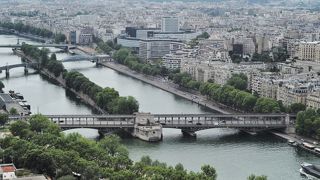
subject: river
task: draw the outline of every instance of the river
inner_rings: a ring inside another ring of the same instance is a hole
[[[259,175],[263,174],[268,176],[269,180],[301,180],[298,170],[301,162],[320,163],[319,158],[311,154],[299,151],[292,147],[287,145],[285,141],[268,134],[253,136],[241,133],[231,129],[218,129],[206,130],[198,132],[196,139],[182,137],[180,130],[172,129],[164,129],[164,138],[162,142],[156,143],[149,143],[136,139],[123,139],[123,143],[127,146],[132,160],[138,160],[144,155],[149,155],[152,159],[157,159],[170,165],[174,165],[180,162],[189,170],[198,171],[202,164],[209,164],[215,167],[218,173],[218,180],[244,180],[252,173]],[[181,98],[129,77],[127,77],[110,69],[102,67],[97,67],[91,62],[71,62],[63,64],[69,70],[78,70],[91,80],[103,87],[109,86],[114,88],[119,92],[121,96],[133,96],[140,102],[140,111],[156,113],[208,113],[210,111]],[[41,76],[30,71],[29,75],[24,76],[23,68],[19,68],[10,70],[10,78],[6,79],[4,73],[0,74],[0,78],[6,87],[6,91],[11,89],[23,94],[25,98],[31,106],[33,114],[39,112],[45,114],[91,114],[92,110],[62,88],[49,82]],[[20,63],[20,58],[12,54],[12,49],[4,48],[0,50],[0,65]],[[0,44],[12,44],[17,42],[17,37],[9,35],[0,35]],[[90,131],[81,130],[88,134],[92,135],[97,132],[93,130]],[[68,56],[67,54],[57,54],[58,59]],[[30,43],[35,43],[22,37],[19,41],[24,41]]]

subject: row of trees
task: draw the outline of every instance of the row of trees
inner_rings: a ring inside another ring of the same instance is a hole
[[[48,69],[51,72],[57,77],[61,75],[62,73],[66,71],[62,63],[58,61],[55,54],[53,53],[49,59],[49,50],[46,48],[39,49],[36,47],[31,45],[25,44],[24,43],[21,47],[22,52],[26,55],[37,61],[39,64],[40,62],[41,67],[44,68]]]
[[[64,34],[60,33],[56,33],[56,34],[51,31],[47,29],[34,27],[29,25],[26,25],[20,22],[16,23],[6,22],[0,22],[0,27],[6,28],[9,29],[13,29],[19,32],[20,33],[27,33],[43,37],[50,38],[54,38],[55,42],[58,43],[63,42],[66,40],[66,36]]]
[[[103,88],[92,82],[82,74],[78,72],[74,71],[70,72],[65,72],[64,75],[66,82],[67,87],[71,88],[77,91],[80,91],[87,95],[96,102],[99,107],[110,113],[115,114],[132,114],[139,111],[139,105],[137,101],[134,97],[130,96],[126,97],[120,97],[118,92],[114,89],[109,87]]]
[[[189,89],[195,90],[199,90],[201,83],[201,82],[192,79],[192,78],[189,74],[185,73],[175,72],[177,73],[173,72],[169,75],[169,79],[173,80],[174,83],[178,84],[183,87]]]
[[[0,141],[1,149],[1,155],[5,163],[14,162],[17,168],[26,168],[31,170],[35,173],[45,174],[51,178],[58,179],[76,179],[71,175],[74,173],[79,173],[82,179],[91,179],[93,180],[101,178],[108,179],[121,179],[125,180],[140,179],[192,179],[215,180],[217,176],[215,169],[208,165],[202,166],[201,171],[197,173],[193,172],[189,172],[180,164],[173,167],[157,161],[153,161],[148,157],[144,157],[138,162],[134,163],[129,157],[127,149],[120,143],[120,139],[116,136],[112,135],[104,138],[98,141],[89,140],[77,134],[72,134],[66,135],[62,133],[57,125],[51,122],[45,117],[41,115],[36,115],[31,117],[28,121],[18,121],[10,125],[10,130],[13,135]]]
[[[231,78],[227,82],[226,86],[221,86],[213,83],[209,79],[209,83],[203,83],[192,79],[190,75],[186,73],[180,73],[179,70],[174,71],[170,71],[166,68],[162,66],[156,65],[152,65],[148,63],[142,62],[136,55],[132,54],[129,49],[122,48],[115,52],[113,56],[114,59],[121,64],[123,64],[136,71],[142,73],[155,76],[159,75],[164,77],[168,76],[173,82],[185,88],[194,90],[198,91],[199,90],[202,94],[207,96],[211,99],[219,102],[233,107],[237,109],[250,112],[255,111],[253,112],[267,113],[274,112],[272,113],[280,112],[297,113],[301,111],[305,110],[306,106],[300,103],[295,103],[287,107],[283,106],[282,102],[269,98],[259,98],[258,95],[253,95],[247,91],[248,79],[246,75],[242,73],[238,74],[233,74]]]
[[[307,109],[307,110],[299,112],[297,116],[296,123],[296,132],[299,134],[306,136],[315,138],[320,139],[320,109],[316,110],[314,109]]]
[[[125,48],[121,48],[113,54],[113,59],[117,61],[118,63],[123,64],[127,66],[131,69],[136,71],[147,75],[151,75],[155,76],[160,75],[165,76],[163,75],[168,75],[169,71],[166,68],[159,65],[152,65],[148,63],[142,62],[136,55],[132,54],[130,50]]]
[[[121,47],[121,45],[117,44],[110,40],[109,40],[106,42],[105,43],[102,39],[95,37],[94,36],[94,41],[97,45],[97,46],[96,50],[99,52],[107,53],[108,54],[112,54],[110,53],[114,50],[119,50]]]
[[[91,81],[82,74],[76,71],[68,72],[64,67],[62,63],[58,61],[54,52],[49,59],[48,55],[50,50],[43,48],[41,50],[31,45],[25,44],[20,48],[26,55],[31,57],[40,63],[41,67],[46,69],[53,73],[57,77],[62,76],[63,79],[65,79],[67,87],[74,89],[74,90],[82,92],[87,95],[96,102],[99,107],[110,113],[117,114],[131,114],[139,111],[139,105],[135,98],[131,97],[120,97],[117,91],[111,88],[104,88],[104,89]]]

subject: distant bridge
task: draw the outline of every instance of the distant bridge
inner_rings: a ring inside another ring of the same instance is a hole
[[[87,55],[72,55],[74,56],[69,56],[61,60],[58,61],[65,62],[69,62],[82,61],[86,61],[99,62],[110,59],[110,56],[108,55],[91,55],[93,56]]]
[[[9,77],[9,70],[15,68],[24,67],[24,72],[27,73],[28,73],[28,68],[35,67],[39,68],[39,63],[19,63],[21,64],[17,64],[2,66],[0,66],[0,72],[1,74],[3,70],[5,70],[6,76],[7,77]]]
[[[97,63],[105,60],[110,58],[110,56],[108,55],[96,55],[92,56],[86,55],[73,55],[75,56],[70,56],[61,60],[58,61],[63,62],[72,62],[85,61],[89,61]],[[10,65],[0,66],[0,72],[1,74],[4,69],[6,72],[6,77],[9,77],[9,70],[15,68],[24,67],[25,74],[26,73],[28,73],[28,68],[35,68],[33,67],[39,68],[39,63],[35,62],[29,62],[27,63],[14,64]]]
[[[35,44],[31,46],[38,47],[49,47],[62,48],[71,49],[76,47],[76,46],[68,44]],[[0,44],[0,48],[21,48],[22,46],[22,44]]]
[[[189,132],[193,133],[200,130],[216,128],[232,128],[252,132],[256,132],[277,129],[282,129],[293,126],[296,116],[297,115],[281,114],[210,114],[150,114],[151,120],[149,120],[155,124],[161,124],[163,128],[173,128],[180,129],[184,132]],[[86,128],[90,128],[97,129],[104,132],[110,132],[116,130],[123,129],[132,130],[137,123],[138,125],[137,118],[139,118],[139,113],[132,115],[44,115],[57,124],[63,129]],[[24,116],[10,116],[10,120],[16,120],[29,118]]]

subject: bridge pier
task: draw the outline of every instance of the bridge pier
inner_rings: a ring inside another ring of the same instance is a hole
[[[24,68],[24,74],[27,75],[28,73],[28,69],[27,64]]]
[[[9,69],[7,67],[5,74],[6,74],[6,78],[9,78]]]
[[[188,137],[196,137],[196,135],[195,131],[188,130],[182,129],[181,130],[181,131],[183,135],[183,136]]]

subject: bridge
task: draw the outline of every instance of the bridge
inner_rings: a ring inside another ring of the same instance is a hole
[[[68,44],[34,44],[31,46],[40,47],[51,47],[60,48],[64,48],[68,49],[75,48],[76,46]],[[0,44],[0,48],[21,48],[22,46],[22,44]]]
[[[133,115],[44,115],[47,117],[53,122],[60,126],[63,130],[78,128],[90,128],[97,129],[101,132],[111,132],[122,129],[132,133],[138,128],[149,128],[152,132],[152,127],[159,126],[162,134],[162,128],[171,128],[180,129],[185,134],[194,136],[196,131],[215,128],[231,128],[249,132],[257,132],[278,129],[283,129],[294,126],[296,115],[282,114],[160,114],[138,113]],[[21,116],[10,116],[9,118],[13,120],[25,119],[29,117]]]
[[[61,60],[58,61],[63,62],[72,62],[85,61],[89,61],[93,62],[98,63],[107,59],[111,59],[109,55],[96,55],[92,56],[86,55],[75,55],[73,56],[69,56]],[[9,77],[9,70],[15,68],[24,67],[24,71],[26,75],[28,72],[28,68],[34,67],[39,68],[39,63],[35,62],[24,62],[26,63],[14,64],[10,65],[0,66],[0,72],[1,74],[4,69],[6,73],[6,77]]]
[[[88,55],[72,55],[74,56],[69,56],[61,60],[58,61],[65,62],[71,62],[82,61],[86,61],[99,62],[105,60],[107,60],[111,58],[109,55],[90,55],[92,56]]]
[[[1,74],[3,70],[5,70],[6,76],[7,77],[9,77],[9,70],[15,68],[24,67],[24,71],[26,75],[28,72],[28,68],[32,67],[36,67],[39,68],[39,63],[19,63],[21,64],[17,64],[2,66],[0,66],[0,72]]]

